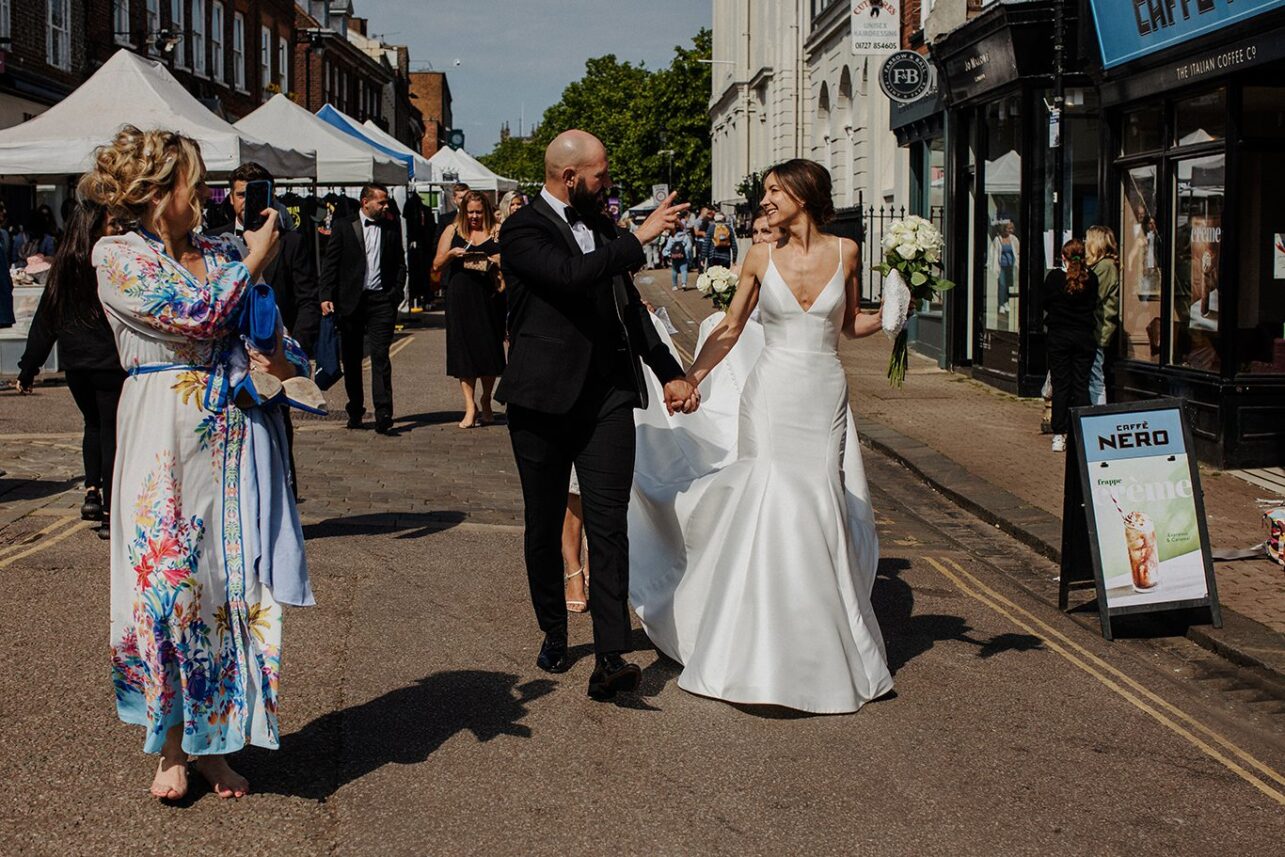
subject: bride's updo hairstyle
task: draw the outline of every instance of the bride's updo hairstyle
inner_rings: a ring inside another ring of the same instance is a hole
[[[829,172],[817,162],[796,158],[784,162],[769,169],[765,175],[775,176],[785,190],[809,215],[818,227],[828,224],[836,215],[832,199],[832,184]]]
[[[159,218],[171,203],[175,189],[180,183],[193,190],[188,199],[192,230],[201,224],[202,201],[194,189],[203,180],[205,170],[198,143],[193,139],[171,131],[159,130],[142,131],[131,125],[124,125],[111,142],[96,149],[93,167],[83,175],[78,184],[78,195],[83,199],[102,206],[123,230],[138,228],[151,214]]]

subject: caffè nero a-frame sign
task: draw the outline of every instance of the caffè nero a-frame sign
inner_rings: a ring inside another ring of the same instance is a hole
[[[1198,468],[1190,453],[1191,437],[1178,400],[1161,400],[1072,409],[1073,444],[1067,458],[1059,607],[1066,609],[1069,587],[1078,584],[1095,584],[1103,635],[1112,639],[1111,617],[1127,614],[1208,607],[1213,625],[1222,627]]]

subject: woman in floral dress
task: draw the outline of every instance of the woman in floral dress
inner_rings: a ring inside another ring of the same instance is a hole
[[[111,653],[117,708],[121,720],[146,727],[144,751],[162,756],[150,792],[160,799],[177,800],[187,792],[187,755],[197,756],[193,766],[222,798],[246,795],[249,783],[230,768],[224,755],[250,744],[272,748],[278,745],[277,706],[283,614],[258,562],[274,540],[261,531],[259,511],[263,488],[286,489],[287,469],[280,468],[280,485],[266,485],[255,458],[266,452],[253,427],[266,418],[230,403],[230,384],[251,365],[282,380],[308,371],[293,341],[281,339],[270,357],[247,348],[238,334],[242,301],[276,251],[276,212],[269,212],[266,226],[240,240],[197,236],[205,191],[203,162],[196,142],[171,132],[126,128],[96,154],[96,166],[81,179],[80,195],[105,206],[126,232],[100,240],[93,251],[101,298],[128,376],[120,403],[111,532]],[[300,546],[292,568],[274,568],[276,577],[306,575]],[[297,535],[298,517],[291,504],[283,528],[288,539]],[[267,449],[272,461],[281,461],[280,450]]]

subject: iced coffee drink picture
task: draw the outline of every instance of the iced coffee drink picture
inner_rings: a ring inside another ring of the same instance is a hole
[[[1124,535],[1131,573],[1132,586],[1135,591],[1142,592],[1154,589],[1159,583],[1159,555],[1154,522],[1143,512],[1135,511],[1123,516]]]

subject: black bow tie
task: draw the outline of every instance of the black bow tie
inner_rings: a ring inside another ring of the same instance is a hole
[[[377,221],[363,218],[364,226],[368,228],[372,226],[377,226],[379,225]]]
[[[569,205],[565,207],[565,215],[569,225],[574,225],[579,222],[584,222],[584,216],[573,206]]]

